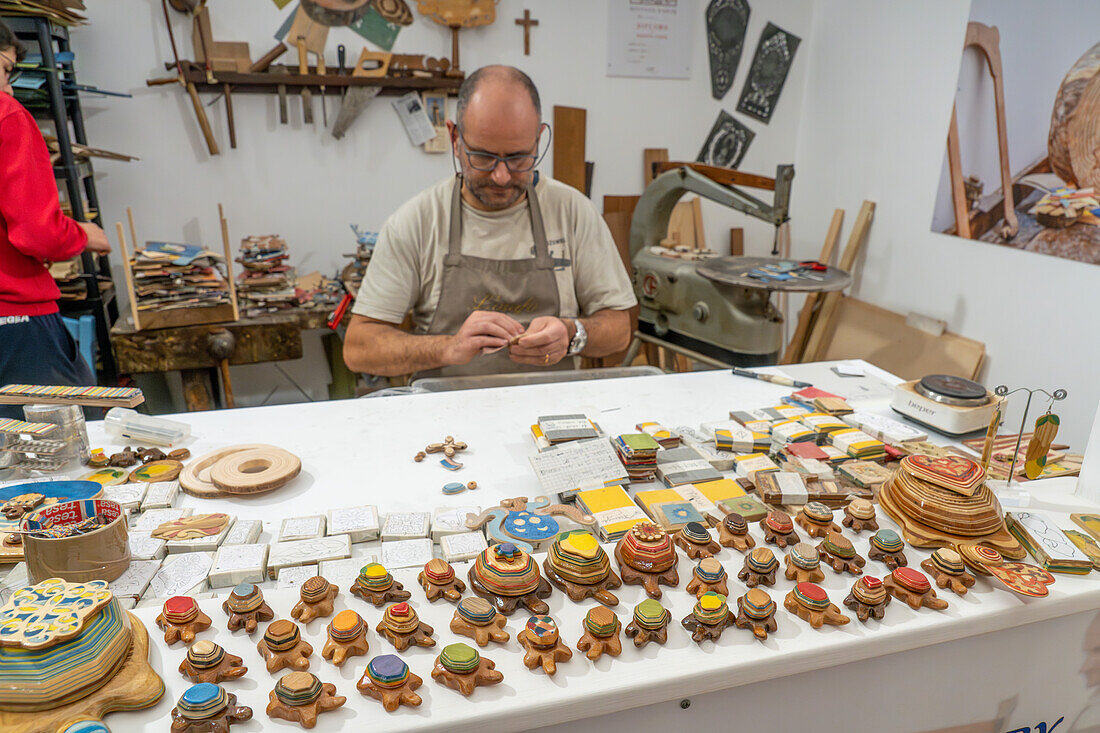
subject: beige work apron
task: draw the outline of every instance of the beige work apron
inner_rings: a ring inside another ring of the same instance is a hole
[[[450,211],[448,252],[445,256],[439,301],[428,328],[427,334],[455,334],[474,310],[502,311],[526,326],[535,318],[541,316],[560,316],[560,301],[553,261],[550,255],[541,212],[533,186],[528,186],[526,191],[535,251],[535,258],[512,260],[498,260],[461,254],[462,212],[462,176],[456,176]],[[457,376],[570,369],[574,367],[573,359],[566,357],[556,364],[531,366],[516,363],[510,359],[507,348],[495,353],[475,356],[469,363],[417,373],[414,378],[430,376]]]

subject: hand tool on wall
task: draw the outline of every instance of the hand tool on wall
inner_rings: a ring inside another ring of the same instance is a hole
[[[371,100],[381,92],[381,86],[352,86],[345,96],[332,130],[333,137],[340,140],[354,121]],[[387,52],[373,52],[364,48],[352,72],[352,77],[385,77],[390,67],[393,55]],[[369,62],[372,66],[369,70],[363,66]]]
[[[278,84],[277,86],[279,117],[280,124],[284,125],[288,124],[288,103],[287,86],[284,84]],[[273,66],[270,73],[274,75],[288,75],[290,71],[284,66]]]
[[[261,73],[268,70],[272,63],[284,54],[288,49],[285,43],[280,42],[266,54],[254,63],[252,65],[249,70],[252,73]]]
[[[312,92],[308,86],[302,86],[301,92],[301,96],[303,111],[303,122],[307,124],[313,124],[312,103]],[[300,36],[296,40],[299,58],[299,73],[302,77],[308,75],[309,69],[305,38]]]
[[[321,98],[320,99],[322,114],[323,125],[327,130],[327,113],[326,98],[325,94],[326,86],[323,82],[324,77],[326,74],[326,67],[323,53],[317,54],[317,74],[322,78],[322,82],[319,86]]]
[[[176,79],[165,79],[147,80],[147,86],[155,86],[177,82],[185,88],[191,100],[194,111],[209,151],[210,155],[218,155],[220,152],[196,89],[193,83],[185,79],[168,13],[167,0],[162,0],[162,7],[177,71]]]
[[[343,76],[346,72],[346,46],[342,44],[337,45],[338,67],[338,75]],[[345,86],[341,88],[341,100],[346,96],[347,87]]]

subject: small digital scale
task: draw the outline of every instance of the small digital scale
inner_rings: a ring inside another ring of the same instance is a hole
[[[922,425],[949,436],[957,436],[987,429],[996,404],[992,393],[980,384],[962,377],[938,374],[925,376],[919,380],[903,382],[895,387],[891,403],[893,410]]]

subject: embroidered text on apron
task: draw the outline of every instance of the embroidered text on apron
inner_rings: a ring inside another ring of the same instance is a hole
[[[445,256],[439,301],[428,328],[427,334],[455,334],[474,310],[493,310],[503,312],[526,326],[535,318],[541,316],[560,316],[560,301],[553,260],[550,255],[541,212],[533,186],[527,186],[526,194],[534,243],[535,258],[514,260],[500,260],[463,255],[461,251],[462,216],[462,177],[457,176],[451,201],[448,251]],[[507,348],[493,354],[476,356],[467,364],[416,373],[413,378],[428,376],[458,376],[527,371],[574,369],[573,358],[565,357],[556,364],[532,366],[515,363],[509,357]]]

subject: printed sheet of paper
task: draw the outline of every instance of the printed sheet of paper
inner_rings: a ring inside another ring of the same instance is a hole
[[[623,483],[628,480],[627,474],[614,449],[608,441],[599,438],[589,440],[573,441],[547,450],[529,459],[541,487],[548,493],[560,493],[564,498],[580,489]]]
[[[610,0],[607,47],[607,76],[613,76],[686,79],[691,76],[692,30],[698,19],[695,0]]]

